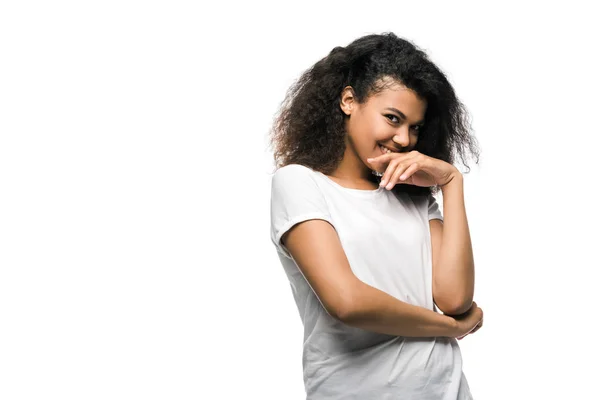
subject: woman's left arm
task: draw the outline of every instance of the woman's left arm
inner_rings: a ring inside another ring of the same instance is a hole
[[[410,184],[423,187],[440,185],[443,196],[443,214],[444,222],[435,219],[429,220],[431,235],[433,274],[432,285],[434,302],[444,314],[457,315],[468,311],[472,305],[474,293],[474,264],[471,243],[464,202],[463,187],[463,177],[459,170],[450,163],[423,154],[414,150],[406,153],[387,153],[367,160],[373,170],[379,172],[384,170],[380,184],[390,190],[396,184]]]
[[[432,284],[433,296],[434,301],[439,309],[446,314],[457,315],[468,311],[472,304],[474,293],[474,263],[471,240],[468,225],[464,201],[463,184],[463,175],[458,171],[449,182],[441,187],[443,199],[443,214],[444,222],[434,219],[429,221],[431,234],[433,274]]]

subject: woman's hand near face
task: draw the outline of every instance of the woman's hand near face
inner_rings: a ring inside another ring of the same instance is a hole
[[[393,188],[397,184],[408,184],[425,187],[436,186],[436,185],[443,186],[450,182],[455,176],[460,173],[456,167],[444,161],[427,156],[415,150],[405,153],[389,153],[366,160],[374,169],[379,172],[385,171],[381,179],[381,186],[385,186],[388,190]]]

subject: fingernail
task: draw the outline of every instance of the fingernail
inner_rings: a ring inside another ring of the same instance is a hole
[[[380,183],[380,187],[381,187],[385,186],[385,182],[383,179]]]

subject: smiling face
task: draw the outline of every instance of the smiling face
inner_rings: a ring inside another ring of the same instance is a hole
[[[375,157],[381,155],[384,151],[381,146],[397,152],[408,152],[414,149],[417,142],[427,105],[425,101],[417,96],[415,92],[396,83],[377,94],[370,97],[366,103],[359,104],[351,87],[347,87],[342,91],[340,103],[342,110],[348,117],[346,121],[347,143],[351,149],[347,149],[345,157],[352,153],[368,168],[367,158]]]

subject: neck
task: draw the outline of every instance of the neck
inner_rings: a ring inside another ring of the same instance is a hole
[[[348,182],[365,182],[363,181],[375,182],[372,172],[360,159],[359,155],[354,150],[353,146],[348,142],[347,135],[346,138],[346,146],[343,158],[338,167],[329,175]]]

